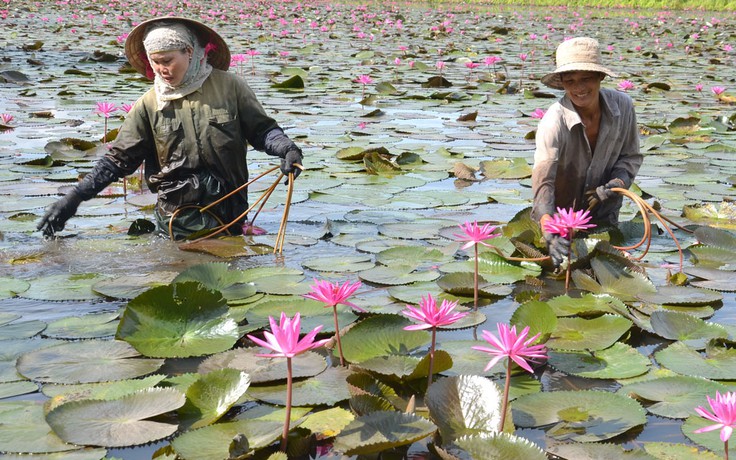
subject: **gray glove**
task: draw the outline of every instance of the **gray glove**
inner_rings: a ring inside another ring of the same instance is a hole
[[[607,182],[607,183],[585,193],[588,206],[590,210],[601,202],[608,200],[617,196],[617,193],[611,189],[616,188],[624,188],[625,184],[623,180],[619,178],[614,178]]]
[[[295,180],[301,172],[301,169],[293,165],[296,163],[301,165],[303,157],[301,152],[297,150],[289,150],[286,154],[284,158],[281,159],[280,169],[282,173],[288,177],[288,173],[293,173]]]
[[[63,197],[51,205],[46,212],[37,226],[37,230],[42,231],[44,237],[53,237],[55,233],[64,229],[66,221],[72,217],[76,212],[79,205],[83,200],[77,191],[73,189]]]
[[[548,252],[554,267],[557,268],[569,254],[570,248],[570,241],[566,238],[564,238],[559,235],[551,233],[544,233],[544,236]]]

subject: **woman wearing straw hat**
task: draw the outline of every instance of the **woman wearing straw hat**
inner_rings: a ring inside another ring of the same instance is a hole
[[[563,97],[552,105],[541,120],[536,133],[536,147],[532,176],[533,198],[532,217],[542,223],[552,215],[557,208],[591,209],[592,220],[599,225],[616,225],[623,197],[611,190],[616,187],[629,188],[643,160],[639,147],[639,134],[633,103],[629,96],[621,92],[600,87],[605,76],[616,76],[613,72],[602,65],[599,44],[595,39],[582,37],[566,40],[558,46],[556,53],[556,70],[542,77],[541,82],[552,88],[565,90]],[[568,253],[569,241],[556,235],[544,234],[552,261],[557,267]]]
[[[230,52],[222,37],[210,28],[195,20],[173,17],[161,17],[143,22],[133,29],[125,43],[126,57],[134,68],[153,81],[153,87],[137,101],[127,116],[109,153],[99,160],[93,169],[65,196],[50,206],[37,227],[48,237],[63,229],[66,221],[74,215],[80,203],[93,197],[113,181],[131,174],[145,161],[145,175],[149,188],[158,195],[155,213],[158,230],[170,230],[178,238],[232,221],[247,209],[247,193],[244,189],[203,214],[196,208],[214,201],[247,182],[246,142],[256,148],[281,159],[281,170],[285,174],[299,175],[302,152],[285,134],[275,121],[267,115],[251,89],[241,77],[229,72]]]

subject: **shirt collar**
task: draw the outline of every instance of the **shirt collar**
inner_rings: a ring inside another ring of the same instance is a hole
[[[614,95],[614,91],[606,88],[601,88],[599,94],[600,94],[602,117],[613,118],[620,116],[619,105],[613,102]],[[566,93],[559,102],[562,107],[563,118],[566,124],[570,129],[577,124],[582,124],[582,120],[573,105]]]

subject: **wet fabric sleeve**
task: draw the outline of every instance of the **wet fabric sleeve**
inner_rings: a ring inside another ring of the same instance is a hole
[[[635,111],[631,99],[625,98],[620,105],[622,120],[622,129],[620,135],[622,139],[622,147],[618,158],[615,163],[610,176],[606,182],[614,178],[620,178],[624,183],[624,188],[629,188],[637,174],[643,161],[643,156],[640,151],[638,123],[637,124]]]
[[[277,127],[267,132],[264,141],[264,151],[270,155],[276,156],[284,159],[286,155],[289,151],[295,151],[302,152],[300,148],[284,133],[282,129]]]
[[[261,151],[266,151],[267,154],[275,155],[267,150],[266,137],[269,131],[279,127],[275,120],[267,115],[265,111],[252,90],[244,80],[240,79],[239,86],[237,93],[238,97],[238,111],[240,118],[241,130],[248,143],[255,149]]]

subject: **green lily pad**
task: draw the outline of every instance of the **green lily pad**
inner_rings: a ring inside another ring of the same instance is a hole
[[[396,412],[374,412],[354,419],[335,439],[334,448],[348,455],[365,455],[380,452],[386,449],[410,444],[426,437],[436,430],[436,426],[421,416]]]
[[[485,280],[491,280],[497,284],[508,284],[523,280],[528,276],[535,277],[541,273],[541,268],[539,265],[527,262],[513,263],[492,252],[483,252],[479,254],[479,274],[483,276]],[[463,262],[452,262],[441,266],[440,270],[446,273],[463,272],[474,273],[474,260],[470,260]]]
[[[556,350],[601,350],[609,347],[631,328],[632,322],[622,317],[615,315],[605,315],[591,319],[575,318],[559,318],[557,327],[546,344],[548,348]]]
[[[496,385],[484,377],[472,375],[442,378],[430,386],[425,397],[425,402],[429,410],[430,418],[437,426],[443,443],[447,444],[455,441],[462,437],[478,434],[491,434],[499,431],[501,420],[502,392]]]
[[[60,437],[69,443],[107,447],[120,447],[144,444],[169,436],[177,430],[176,424],[147,420],[177,409],[185,403],[185,396],[176,390],[159,388],[143,390],[115,400],[78,400],[59,405],[49,412],[46,417],[47,422]]]
[[[507,459],[515,458],[527,460],[544,460],[548,458],[544,451],[534,443],[522,437],[504,432],[489,434],[483,434],[464,437],[455,441],[454,446],[457,446],[461,451],[457,453],[462,459],[462,455],[470,455],[472,459]],[[448,450],[451,453],[455,452],[452,445]]]
[[[310,378],[293,383],[292,396],[292,405],[299,406],[332,405],[350,398],[346,379],[349,372],[343,368],[329,368],[322,373]],[[251,397],[272,404],[286,406],[286,384],[269,386],[252,386],[247,393]]]
[[[597,279],[594,279],[578,270],[573,271],[572,278],[578,287],[592,292],[596,294],[610,294],[624,301],[635,301],[637,296],[647,292],[654,293],[656,289],[650,280],[640,273],[634,272],[612,258],[604,257],[594,257],[590,262]]]
[[[648,412],[663,417],[684,419],[693,414],[694,408],[700,405],[707,404],[706,395],[714,396],[716,391],[723,393],[729,392],[731,388],[721,383],[699,377],[685,376],[670,376],[625,385],[617,392],[647,402],[646,408]]]
[[[238,348],[213,355],[204,360],[198,367],[198,372],[205,373],[224,368],[230,368],[240,370],[250,375],[251,380],[254,384],[286,379],[287,368],[285,359],[277,359],[254,356],[265,351],[259,347],[251,347],[249,348]],[[308,351],[292,358],[292,374],[294,378],[309,377],[319,374],[326,369],[327,363],[324,357],[312,351]]]
[[[10,313],[0,312],[0,326],[3,326],[7,324],[20,318],[21,318],[21,315]]]
[[[51,301],[81,301],[98,299],[100,297],[93,291],[93,286],[97,283],[107,278],[105,275],[88,273],[86,274],[65,274],[51,275],[35,279],[30,282],[30,286],[25,292],[21,293],[23,297],[36,300]]]
[[[179,410],[181,423],[189,429],[195,429],[212,424],[225,414],[242,396],[250,385],[250,377],[246,373],[234,369],[224,368],[226,369],[215,370],[201,376],[186,389],[186,402]]]
[[[119,316],[118,312],[110,313],[105,312],[101,313],[93,313],[78,317],[69,317],[50,322],[44,331],[44,335],[51,338],[68,339],[85,339],[105,337],[115,335],[118,325],[117,320]]]
[[[687,313],[663,310],[652,312],[650,319],[650,324],[654,333],[668,340],[678,340],[693,348],[704,348],[706,344],[710,339],[717,338],[727,338],[729,334],[727,329],[719,324],[710,322],[706,322]]]
[[[257,291],[267,294],[282,295],[303,295],[309,293],[310,289],[307,283],[303,283],[304,275],[282,275],[268,276],[255,279],[253,282]]]
[[[220,460],[230,458],[229,448],[234,438],[239,435],[244,435],[247,440],[250,449],[259,449],[267,446],[280,437],[283,426],[283,417],[280,421],[258,420],[251,420],[247,419],[230,422],[219,423],[202,428],[186,432],[175,438],[171,443],[176,453],[183,458],[195,458],[199,460]]]
[[[168,285],[178,274],[174,272],[163,271],[144,274],[131,274],[119,276],[111,279],[107,279],[99,281],[92,286],[93,291],[103,296],[111,298],[129,300],[136,297],[151,288],[164,285]]]
[[[111,341],[91,340],[89,341],[63,343],[29,352],[24,354],[18,358],[16,365],[18,372],[25,377],[32,380],[49,383],[71,384],[101,382],[127,379],[142,376],[157,371],[163,364],[163,360],[143,358],[132,346],[122,341]]]
[[[448,352],[452,359],[452,367],[442,373],[445,375],[451,376],[466,375],[483,375],[483,370],[491,358],[488,354],[472,350],[472,346],[488,345],[483,340],[455,340],[453,341],[441,341],[437,346],[438,348]],[[505,363],[499,362],[488,371],[488,375],[505,373]]]
[[[723,441],[720,440],[720,430],[716,430],[703,433],[696,433],[694,431],[716,423],[712,421],[693,414],[685,420],[681,427],[682,433],[689,439],[696,444],[704,447],[714,452],[722,459],[725,451]],[[730,459],[736,452],[736,447],[730,442],[728,448]],[[703,401],[701,405],[705,404],[707,409],[707,401]]]
[[[518,158],[489,160],[480,162],[481,172],[487,179],[522,179],[531,176],[532,171],[531,167],[524,158],[516,157]]]
[[[408,260],[414,263],[431,264],[445,262],[452,258],[452,254],[446,254],[441,250],[436,248],[421,246],[398,246],[383,250],[376,255],[376,262],[389,266],[394,265],[404,265]]]
[[[400,354],[406,354],[429,342],[430,334],[425,331],[405,331],[404,327],[413,324],[410,320],[398,315],[378,315],[364,319],[346,332],[342,339],[343,353],[346,360],[350,362],[357,363],[376,357]]]
[[[5,299],[14,297],[20,293],[24,292],[30,287],[30,283],[26,281],[13,278],[9,277],[0,277],[0,299]]]
[[[305,428],[311,431],[312,433],[325,438],[333,437],[340,433],[347,425],[355,419],[354,414],[347,410],[337,407],[333,407],[328,409],[320,411],[307,415],[304,419],[299,428]]]
[[[569,459],[613,459],[613,458],[625,460],[657,460],[657,458],[640,449],[625,450],[622,446],[614,444],[592,443],[559,443],[549,447],[547,451],[560,458]]]
[[[12,397],[35,392],[38,390],[38,385],[32,382],[24,381],[20,381],[16,382],[12,382],[0,383],[0,399]]]
[[[250,323],[267,322],[269,316],[276,318],[282,312],[292,317],[299,312],[301,316],[301,330],[306,332],[322,325],[321,333],[328,333],[335,332],[332,308],[326,307],[324,303],[299,296],[300,297],[286,297],[282,299],[267,298],[256,303],[245,315]],[[343,328],[356,321],[358,317],[349,307],[340,305],[337,309],[338,325]]]
[[[358,255],[354,256],[338,256],[314,258],[305,260],[302,264],[305,268],[317,271],[327,272],[353,273],[371,268],[375,265],[372,260],[371,256],[365,256]]]
[[[66,443],[53,431],[44,418],[43,401],[14,401],[0,402],[0,425],[2,429],[0,433],[0,451],[7,453],[48,453],[69,451],[78,449],[78,446]]]
[[[13,322],[0,326],[0,340],[23,339],[33,337],[42,332],[48,326],[45,322],[38,320],[31,320],[29,321],[25,321]]]
[[[721,301],[723,297],[721,293],[715,291],[687,286],[659,286],[655,292],[644,292],[637,294],[637,298],[642,301],[658,304],[683,305],[695,305],[712,303]]]
[[[53,397],[61,395],[79,395],[81,399],[103,399],[107,400],[118,399],[123,396],[156,386],[165,378],[165,375],[159,374],[155,374],[143,378],[97,383],[77,384],[73,385],[67,384],[46,384],[42,386],[42,391],[46,396]]]
[[[548,352],[548,364],[565,373],[588,378],[613,379],[631,378],[646,373],[650,365],[649,359],[630,346],[617,342],[610,347],[602,350],[592,351],[560,352],[554,351]]]
[[[372,358],[353,365],[357,368],[366,370],[373,373],[400,379],[411,380],[427,377],[429,372],[429,353],[421,358],[413,356],[399,355],[395,355],[381,356]],[[440,373],[452,368],[452,360],[448,354],[441,350],[435,350],[433,369],[433,373]]]
[[[643,445],[644,450],[649,453],[657,459],[668,460],[690,460],[694,458],[698,460],[721,460],[721,457],[710,451],[699,449],[690,444],[678,443],[652,442],[648,442]]]
[[[195,281],[200,283],[210,290],[219,291],[228,302],[250,297],[256,293],[255,287],[244,279],[243,272],[236,270],[229,270],[228,265],[224,263],[209,263],[189,267],[174,278],[173,283],[180,283],[188,281]]]
[[[0,459],[5,460],[100,460],[104,459],[107,454],[107,450],[103,448],[83,448],[80,449],[69,451],[53,453],[37,454],[8,454],[0,455]]]
[[[736,380],[736,350],[722,347],[706,347],[706,356],[703,356],[695,350],[680,342],[676,342],[654,353],[655,359],[661,365],[677,373],[684,375],[720,380]]]
[[[441,276],[437,281],[437,285],[446,292],[452,295],[474,297],[475,287],[475,278],[473,272],[454,272]],[[496,284],[489,282],[481,275],[479,275],[478,282],[478,296],[484,298],[490,298],[503,297],[511,293],[512,287],[508,285],[500,284]]]
[[[433,281],[439,277],[440,273],[435,270],[418,270],[415,264],[406,264],[404,265],[378,266],[367,270],[361,271],[358,275],[361,280],[371,283],[382,285],[400,285],[421,282]]]
[[[117,338],[128,342],[144,355],[154,357],[178,357],[199,356],[223,351],[232,347],[240,336],[237,324],[228,314],[228,307],[220,293],[206,288],[199,283],[190,281],[150,289],[129,302],[121,319],[117,333]]]
[[[587,314],[612,313],[615,314],[625,308],[625,304],[620,300],[613,296],[605,294],[593,294],[587,293],[581,296],[573,298],[567,295],[556,296],[546,302],[552,309],[556,316],[571,316]]]
[[[547,303],[536,301],[532,301],[523,304],[514,311],[510,320],[510,324],[517,327],[517,331],[521,331],[525,327],[529,327],[528,337],[532,337],[537,334],[540,334],[541,341],[546,341],[549,336],[557,327],[558,320],[554,312]]]
[[[513,420],[518,427],[536,427],[555,424],[546,429],[546,435],[559,441],[595,442],[610,439],[631,429],[646,424],[645,410],[633,399],[603,391],[556,391],[530,394],[517,399],[512,406]]]

